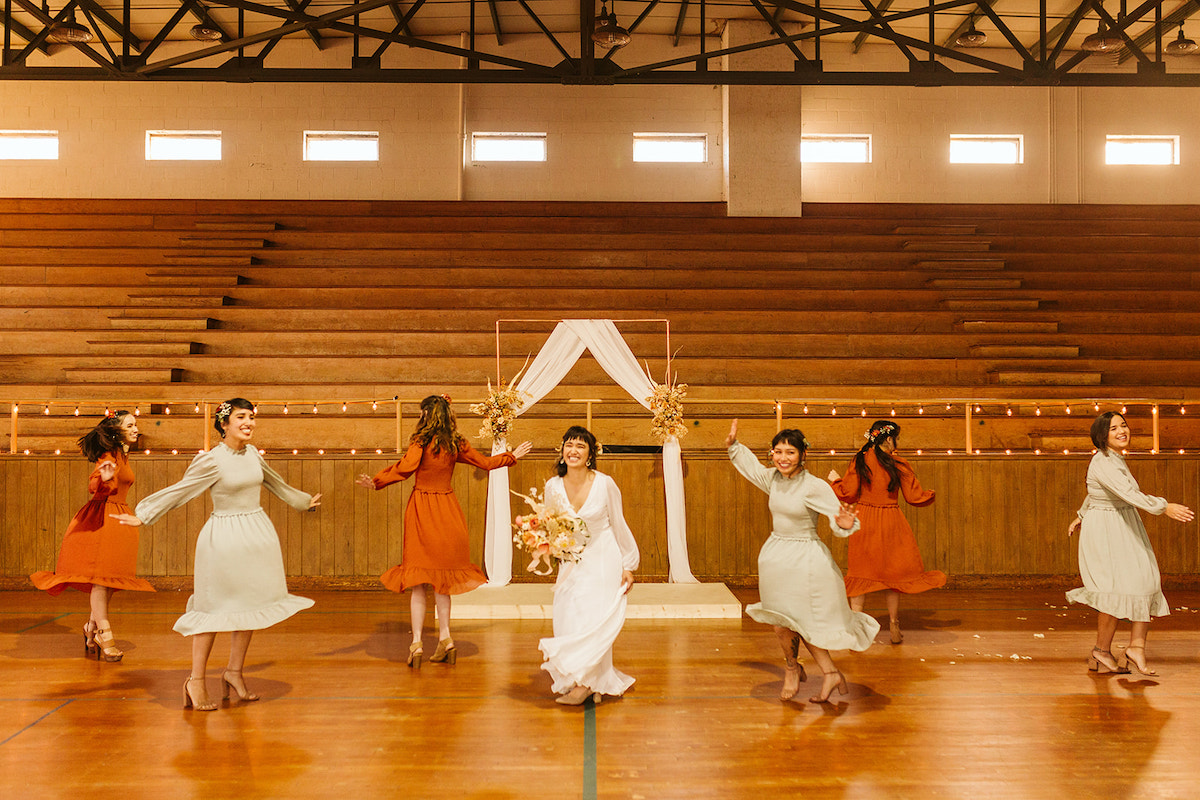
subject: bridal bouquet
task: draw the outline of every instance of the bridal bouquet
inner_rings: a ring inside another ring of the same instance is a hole
[[[558,503],[546,500],[532,487],[529,495],[511,492],[525,500],[532,510],[533,514],[517,516],[514,523],[514,541],[521,549],[530,553],[532,558],[526,570],[542,576],[551,574],[555,562],[578,561],[589,539],[586,523],[577,516],[572,515]]]

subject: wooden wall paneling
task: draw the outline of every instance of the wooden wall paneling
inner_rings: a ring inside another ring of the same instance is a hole
[[[949,575],[967,573],[966,542],[972,534],[971,526],[964,524],[956,525],[955,506],[970,511],[971,507],[964,497],[961,481],[954,480],[948,462],[940,460],[919,460],[914,463],[914,469],[924,475],[926,480],[938,492],[927,516],[919,517],[912,510],[909,522],[918,521],[918,527],[928,526],[936,543],[934,565]]]
[[[322,574],[322,549],[320,520],[314,515],[305,513],[301,515],[301,574],[309,576]],[[301,481],[294,485],[311,493],[318,491],[321,485],[322,469],[321,460],[303,459],[301,465]]]
[[[721,491],[719,471],[700,468],[696,460],[685,454],[683,462],[685,486],[697,487],[691,491],[685,491],[684,499],[689,557],[689,565],[694,575],[711,575],[713,552],[725,552],[726,544],[731,553],[736,549],[734,540],[725,538],[723,527],[718,521],[712,505],[727,501],[725,494]],[[735,561],[731,554],[728,561]]]
[[[311,494],[321,493],[330,500],[330,508],[323,513],[321,507],[315,512],[298,512],[288,507],[288,514],[300,514],[306,517],[314,517],[321,543],[320,575],[325,576],[341,575],[340,567],[342,560],[339,556],[342,546],[342,533],[337,524],[342,521],[336,516],[340,506],[339,498],[344,498],[353,485],[343,485],[340,479],[341,471],[337,465],[344,463],[340,460],[322,459],[319,462],[319,480],[312,488],[304,488]]]
[[[302,517],[297,514],[285,514],[277,526],[284,560],[285,572],[289,576],[302,574],[303,552]],[[271,466],[276,469],[289,485],[298,488],[302,488],[303,472],[301,459],[291,458],[282,460],[270,459]],[[323,504],[316,513],[322,513],[326,510]],[[281,505],[282,501],[274,500]]]
[[[54,552],[55,524],[56,511],[59,500],[55,492],[56,462],[50,460],[40,461],[36,464],[35,517],[33,532],[29,545],[22,553],[23,568],[29,572],[35,571],[41,553]]]
[[[14,547],[20,533],[19,529],[14,530],[15,508],[13,500],[14,494],[15,473],[17,469],[18,462],[11,457],[0,462],[0,482],[4,489],[4,497],[0,499],[0,511],[6,530],[6,535],[0,538],[0,567],[6,575],[20,574],[18,570],[11,560],[10,550]],[[49,569],[53,566],[41,566],[42,569]]]
[[[359,497],[365,498],[366,508],[362,524],[367,528],[369,541],[368,566],[365,574],[380,574],[392,565],[389,562],[390,555],[389,548],[390,532],[394,524],[389,514],[389,499],[386,493],[367,488],[358,487]],[[374,476],[385,464],[377,459],[364,461],[361,473]]]
[[[368,575],[370,570],[371,532],[367,513],[368,505],[368,490],[358,486],[354,482],[358,474],[367,472],[366,460],[355,460],[347,463],[343,478],[346,482],[344,493],[350,522],[341,521],[340,525],[342,534],[354,542],[351,562],[347,574],[352,575]]]

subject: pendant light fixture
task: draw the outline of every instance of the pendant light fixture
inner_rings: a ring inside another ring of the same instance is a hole
[[[1200,49],[1200,45],[1185,36],[1182,23],[1180,23],[1177,38],[1165,45],[1163,52],[1168,55],[1177,56],[1182,56],[1193,55]]]
[[[629,31],[619,25],[615,15],[615,0],[614,1],[614,12],[608,12],[606,4],[606,0],[602,0],[602,9],[600,14],[596,17],[591,37],[595,44],[605,49],[613,49],[625,46],[630,42],[631,38]]]
[[[976,29],[974,24],[975,16],[973,13],[969,19],[968,28],[955,39],[955,45],[960,48],[967,49],[980,47],[986,43],[988,38],[985,33]]]
[[[69,12],[66,20],[52,23],[46,37],[47,41],[58,44],[76,44],[90,42],[94,37],[91,30],[76,21],[74,7]],[[48,2],[43,2],[43,12],[50,17]]]

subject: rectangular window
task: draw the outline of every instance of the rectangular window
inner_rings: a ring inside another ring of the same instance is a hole
[[[379,132],[370,132],[304,131],[304,161],[379,161]]]
[[[58,131],[32,131],[2,130],[0,134],[0,159],[43,160],[58,160]]]
[[[472,161],[480,162],[489,161],[516,161],[543,162],[547,160],[547,133],[472,133]]]
[[[679,163],[707,163],[707,135],[700,134],[635,133],[633,143],[633,161],[638,162]]]
[[[1023,164],[1023,135],[950,135],[950,164]]]
[[[146,146],[146,160],[221,160],[221,131],[147,131]]]
[[[1180,137],[1175,135],[1136,136],[1129,135],[1106,135],[1105,163],[1109,165],[1180,165]]]
[[[842,134],[806,134],[801,136],[801,162],[806,163],[871,163],[872,136],[868,135]]]

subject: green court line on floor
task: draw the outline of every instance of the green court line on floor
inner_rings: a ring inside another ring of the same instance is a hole
[[[585,701],[584,716],[583,790],[582,795],[583,800],[595,800],[597,796],[597,767],[596,744],[596,714],[594,701],[590,697]]]
[[[16,634],[22,634],[35,629],[44,625],[52,623],[72,615],[72,612],[66,612],[42,621],[19,630],[15,631]]]
[[[0,748],[6,744],[38,724],[45,719],[75,701],[73,700],[67,700],[48,712],[47,712],[37,719],[27,725],[23,728],[3,740],[0,740]]]

